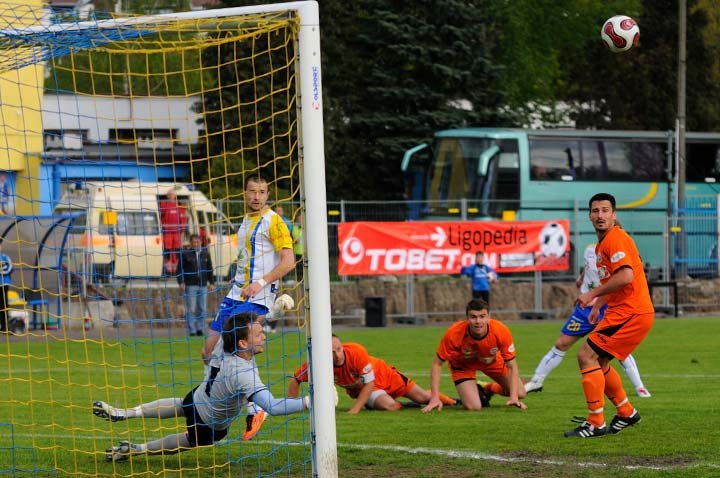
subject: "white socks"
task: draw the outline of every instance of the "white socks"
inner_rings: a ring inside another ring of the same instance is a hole
[[[631,354],[626,359],[621,362],[627,376],[633,385],[636,390],[639,388],[645,388],[642,380],[640,376],[638,367],[634,358]]]
[[[537,367],[531,380],[533,382],[540,384],[542,384],[547,376],[561,363],[564,358],[566,352],[561,351],[554,346],[553,346],[546,355],[542,358]]]

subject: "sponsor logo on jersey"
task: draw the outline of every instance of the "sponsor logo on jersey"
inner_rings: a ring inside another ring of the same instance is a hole
[[[626,255],[623,251],[617,251],[611,258],[611,263],[616,263],[623,259]]]

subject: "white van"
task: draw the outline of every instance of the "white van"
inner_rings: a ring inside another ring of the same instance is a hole
[[[201,192],[185,184],[165,182],[114,181],[110,182],[77,182],[65,184],[62,196],[53,211],[53,215],[70,215],[74,218],[68,237],[68,266],[71,270],[94,274],[99,279],[115,277],[120,278],[163,277],[163,245],[159,209],[159,202],[165,199],[168,191],[172,188],[179,204],[186,210],[187,228],[183,236],[183,244],[188,245],[190,234],[199,234],[205,240],[215,268],[216,275],[226,277],[237,255],[238,247],[236,234],[226,216]]]

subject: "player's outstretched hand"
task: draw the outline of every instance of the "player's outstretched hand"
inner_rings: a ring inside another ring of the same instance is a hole
[[[443,405],[439,398],[431,398],[429,402],[422,410],[423,414],[431,411],[437,407],[438,411],[442,411]]]
[[[506,403],[507,406],[511,407],[513,406],[523,410],[527,409],[527,405],[519,400],[508,400]]]

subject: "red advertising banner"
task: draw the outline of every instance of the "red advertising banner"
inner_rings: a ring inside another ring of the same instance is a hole
[[[475,251],[485,251],[485,263],[500,273],[507,272],[563,270],[569,269],[569,222],[565,220],[552,221],[455,222],[354,222],[340,223],[338,231],[338,243],[339,249],[338,274],[343,275],[421,274],[458,274],[461,267],[475,263]]]

